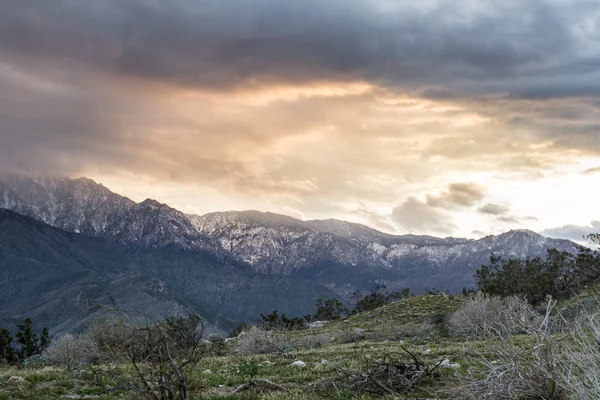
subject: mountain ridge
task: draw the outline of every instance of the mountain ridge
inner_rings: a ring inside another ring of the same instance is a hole
[[[252,210],[242,211],[215,212],[202,215],[185,214],[167,205],[151,199],[136,203],[111,191],[89,179],[43,179],[14,178],[0,181],[0,207],[8,208],[66,230],[106,238],[119,243],[145,248],[173,248],[190,252],[207,253],[221,261],[255,273],[293,276],[317,282],[348,300],[355,291],[368,291],[380,284],[396,287],[409,287],[417,292],[433,287],[454,292],[474,285],[473,271],[487,261],[491,252],[506,257],[542,256],[549,248],[556,247],[562,250],[574,251],[576,245],[570,241],[546,238],[532,231],[516,230],[477,239],[453,238],[439,238],[422,235],[392,235],[355,223],[331,219],[302,221],[289,216]]]

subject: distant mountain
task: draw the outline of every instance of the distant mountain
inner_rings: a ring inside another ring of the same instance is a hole
[[[21,320],[28,315],[41,324],[53,327],[52,333],[76,329],[96,310],[93,305],[110,305],[114,298],[119,307],[153,317],[196,312],[205,318],[212,326],[212,330],[229,329],[234,321],[250,319],[275,308],[289,315],[301,315],[311,312],[318,298],[335,296],[322,286],[294,277],[258,274],[226,264],[205,253],[194,253],[166,248],[138,248],[120,244],[105,239],[65,231],[5,209],[0,209],[0,325]]]
[[[9,178],[0,183],[0,207],[7,208],[63,229],[101,237],[142,248],[171,248],[211,255],[215,259],[239,269],[263,274],[293,276],[319,283],[347,299],[357,290],[370,290],[377,284],[385,284],[394,289],[408,287],[417,292],[429,289],[456,291],[474,284],[473,272],[483,263],[487,263],[491,252],[508,257],[522,257],[542,255],[551,247],[573,251],[576,245],[568,240],[549,239],[530,231],[518,230],[477,240],[411,235],[389,235],[361,225],[337,220],[302,221],[283,215],[253,211],[211,213],[203,216],[187,215],[151,199],[138,204],[114,193],[90,180]]]

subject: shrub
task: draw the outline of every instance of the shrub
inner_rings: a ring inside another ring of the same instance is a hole
[[[559,366],[560,376],[560,381],[573,398],[584,400],[594,400],[600,398],[600,323],[598,315],[587,315],[579,322],[567,341],[566,340],[561,351],[564,356]]]
[[[316,333],[318,334],[307,335],[300,338],[295,341],[295,346],[300,347],[311,349],[325,346],[330,343],[332,339],[330,335],[323,333]]]
[[[600,253],[580,246],[577,254],[552,249],[548,250],[546,258],[506,259],[492,254],[489,265],[482,265],[480,269],[476,271],[475,276],[478,286],[482,292],[492,295],[507,296],[516,295],[526,297],[531,303],[536,304],[543,302],[546,296],[550,295],[554,298],[565,298],[577,293],[583,285],[596,281],[600,278]]]
[[[277,310],[275,310],[270,314],[265,316],[264,314],[260,314],[260,324],[263,329],[268,330],[299,330],[306,329],[306,324],[313,318],[309,315],[302,317],[297,317],[289,318],[284,315],[279,315]]]
[[[253,326],[250,330],[239,336],[237,343],[238,345],[238,352],[245,355],[257,354],[280,353],[284,354],[290,352],[292,347],[290,343],[286,340],[281,332],[269,331],[258,328],[260,327]]]
[[[539,325],[542,317],[530,307],[526,301],[515,296],[503,298],[488,295],[481,293],[477,293],[466,301],[460,308],[449,317],[448,322],[451,332],[467,334],[482,337],[493,335],[499,336],[509,334],[527,331],[528,329]]]
[[[354,314],[373,310],[387,304],[410,296],[410,290],[406,288],[399,292],[388,293],[384,285],[376,287],[374,292],[364,296],[360,296],[358,292],[354,295],[358,299],[352,312]]]
[[[532,339],[522,343],[515,343],[514,338],[509,333],[511,327],[499,327],[494,330],[497,336],[491,336],[471,348],[469,352],[477,355],[468,374],[457,389],[454,397],[487,400],[537,399],[554,400],[567,399],[566,390],[560,385],[559,362],[561,355],[559,347],[559,339],[552,332],[550,328],[550,314],[555,302],[548,298],[545,317],[541,319],[538,326],[530,326],[526,328],[526,332]]]
[[[336,299],[318,299],[316,304],[317,310],[313,316],[314,320],[336,320],[349,315],[349,311],[340,300]]]
[[[91,335],[87,334],[71,335],[73,334],[65,334],[53,340],[50,346],[43,353],[47,360],[51,363],[63,366],[70,369],[78,365],[99,362],[103,358],[98,345]]]
[[[432,365],[422,360],[405,348],[401,347],[405,355],[397,352],[385,354],[381,358],[373,359],[367,356],[357,357],[359,361],[359,369],[348,371],[337,369],[343,384],[350,390],[361,393],[371,394],[379,396],[391,396],[395,398],[403,397],[424,380],[430,380],[438,378],[437,370],[444,360]]]
[[[423,337],[433,335],[436,331],[436,327],[430,323],[425,322],[423,323],[408,323],[404,324],[397,328],[396,333],[397,338],[414,337]]]

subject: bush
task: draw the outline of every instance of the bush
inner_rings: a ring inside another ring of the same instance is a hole
[[[533,327],[538,326],[542,318],[535,310],[530,307],[526,301],[515,296],[503,298],[488,295],[481,293],[477,293],[466,301],[460,308],[449,317],[448,324],[452,333],[465,334],[473,335],[479,337],[484,337],[492,335],[499,336],[515,333],[524,332]]]
[[[316,304],[317,310],[312,318],[316,321],[328,320],[336,320],[349,315],[349,311],[340,300],[336,299],[318,299]]]
[[[332,339],[330,335],[322,333],[315,334],[304,336],[300,338],[295,342],[295,346],[300,347],[311,349],[325,346],[330,343]]]
[[[429,323],[423,322],[425,323],[408,323],[398,327],[395,333],[398,338],[413,337],[423,337],[430,336],[436,332],[435,325]]]
[[[550,313],[555,303],[548,299],[545,317],[541,321],[538,326],[528,326],[526,332],[532,339],[522,343],[515,343],[514,339],[509,333],[511,327],[499,327],[493,331],[497,336],[491,336],[474,346],[469,352],[477,355],[475,362],[473,362],[468,375],[462,380],[462,384],[455,391],[453,398],[465,398],[483,400],[539,399],[552,400],[560,400],[567,399],[566,391],[560,383],[559,362],[561,355],[558,338],[554,336],[550,328]]]
[[[577,293],[583,285],[600,279],[600,253],[580,246],[577,254],[552,249],[548,250],[546,260],[540,257],[521,259],[506,259],[492,254],[489,265],[483,265],[475,274],[478,286],[482,292],[492,295],[507,296],[515,295],[525,297],[533,304],[538,304],[544,301],[546,296],[550,295],[554,298],[565,298]]]
[[[53,340],[50,346],[45,350],[43,354],[50,363],[56,364],[70,369],[78,365],[94,363],[102,360],[102,354],[97,343],[90,334],[85,334],[73,335],[71,334],[66,334]]]
[[[313,318],[309,315],[302,317],[297,317],[289,318],[285,315],[279,315],[277,310],[275,310],[270,314],[265,316],[264,314],[260,314],[260,323],[262,329],[269,330],[302,330],[307,328],[306,324]]]
[[[406,288],[399,292],[395,292],[389,293],[384,285],[376,287],[374,292],[370,294],[362,296],[357,292],[354,296],[358,299],[352,312],[353,314],[370,311],[390,303],[410,296],[410,290]]]
[[[257,354],[280,353],[288,353],[292,348],[291,344],[285,339],[283,334],[279,332],[263,330],[255,326],[254,325],[251,329],[239,336],[237,342],[238,346],[237,348],[239,353],[246,355]]]
[[[561,351],[564,357],[559,365],[560,377],[560,381],[572,397],[583,400],[594,400],[600,398],[600,323],[598,315],[588,315],[579,322],[567,341],[566,340]]]

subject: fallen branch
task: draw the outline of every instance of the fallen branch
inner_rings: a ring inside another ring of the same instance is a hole
[[[234,394],[240,391],[249,389],[250,387],[257,386],[259,382],[264,383],[270,386],[283,391],[288,391],[288,389],[287,388],[283,386],[273,382],[267,379],[261,378],[255,378],[250,381],[246,382],[243,384],[239,386],[230,393]]]

